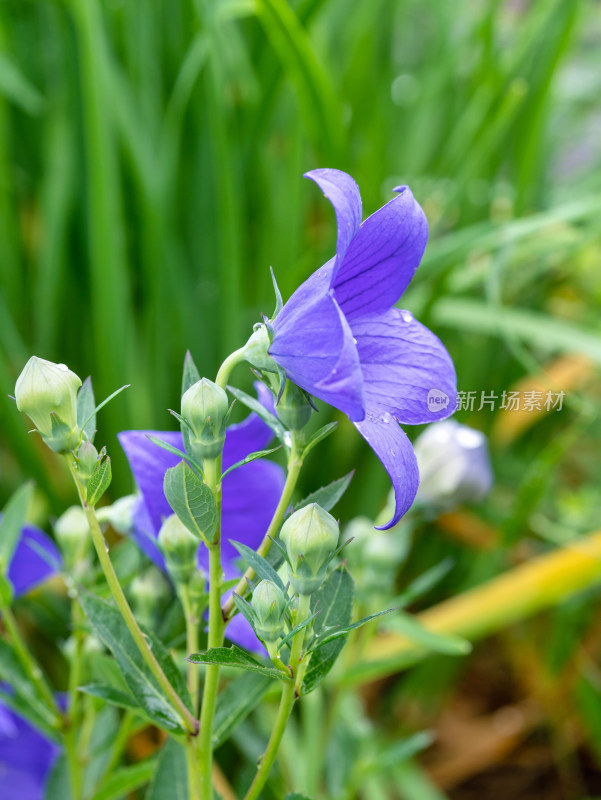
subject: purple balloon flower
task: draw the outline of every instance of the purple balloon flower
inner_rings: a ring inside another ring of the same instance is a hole
[[[0,783],[2,800],[42,800],[45,793],[45,784],[59,751],[58,747],[49,741],[27,722],[0,703]]]
[[[405,311],[393,307],[409,284],[422,258],[428,235],[426,216],[407,186],[397,188],[398,195],[362,223],[362,206],[358,186],[348,174],[335,169],[317,169],[304,175],[316,182],[335,209],[338,229],[336,255],[299,287],[272,322],[274,335],[268,352],[292,382],[346,414],[378,456],[390,476],[395,491],[395,511],[392,519],[381,528],[391,528],[412,505],[419,482],[417,462],[409,439],[396,423],[419,424],[444,419],[456,409],[456,376],[451,358],[437,337]]]
[[[258,459],[232,471],[223,479],[221,537],[222,541],[222,565],[226,581],[241,574],[236,565],[239,553],[230,543],[230,539],[242,542],[255,550],[262,541],[279,500],[284,483],[284,472],[278,464],[262,459]],[[165,562],[156,542],[163,519],[173,513],[162,490],[165,471],[179,463],[178,457],[151,442],[146,436],[150,434],[181,450],[183,443],[181,433],[149,431],[124,431],[117,436],[127,456],[141,497],[134,512],[133,534],[141,548],[156,565],[165,570]],[[255,414],[251,414],[241,423],[227,427],[223,458],[224,470],[253,452],[266,448],[273,437],[271,429]],[[227,630],[228,638],[250,649],[262,649],[246,620],[238,614],[229,624]],[[264,405],[274,407],[271,395],[263,385],[257,384],[259,398]],[[198,555],[199,566],[208,571],[208,550],[201,544]]]
[[[21,535],[10,564],[8,575],[17,596],[26,593],[61,569],[62,560],[58,549],[51,538],[38,528],[27,523],[22,530]]]

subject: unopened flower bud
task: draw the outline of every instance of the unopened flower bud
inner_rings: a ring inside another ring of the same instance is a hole
[[[188,584],[190,600],[194,614],[199,615],[206,606],[208,602],[207,579],[206,573],[199,567],[192,575]]]
[[[181,406],[181,415],[191,428],[189,442],[194,455],[201,459],[216,459],[222,451],[225,439],[225,428],[229,404],[226,392],[216,384],[206,378],[202,378],[188,389],[182,397]]]
[[[89,546],[90,538],[89,526],[84,510],[79,506],[72,506],[61,515],[54,525],[54,532],[62,553],[65,564],[68,570],[72,570],[80,559],[84,557]]]
[[[339,535],[339,528],[335,519],[326,511],[318,505],[314,503],[308,505],[291,515],[282,526],[280,537],[286,547],[290,565],[290,583],[301,594],[310,594],[318,588],[324,580],[327,566],[337,546]]]
[[[493,477],[486,437],[483,433],[467,426],[461,425],[452,420],[431,424],[417,439],[414,446],[420,473],[420,483],[416,501],[423,505],[433,505],[439,508],[450,508],[465,501],[479,501],[489,492],[493,482]]]
[[[293,431],[300,431],[308,422],[312,413],[312,408],[305,394],[294,384],[287,380],[280,400],[276,408],[277,416],[286,427]]]
[[[99,455],[97,450],[93,444],[88,441],[84,441],[79,447],[77,451],[77,463],[79,476],[84,482],[89,480],[97,466]]]
[[[183,524],[176,515],[172,514],[164,520],[158,538],[159,545],[165,557],[168,572],[176,584],[187,583],[196,570],[199,541]]]
[[[80,432],[77,422],[77,391],[81,385],[81,379],[63,364],[58,364],[33,356],[28,361],[16,382],[15,397],[18,409],[29,416],[47,445],[56,452],[65,453],[77,446],[80,438]]]
[[[107,523],[118,533],[122,535],[127,535],[132,529],[136,505],[139,501],[139,495],[131,494],[118,499],[112,504],[108,506],[103,506],[96,510],[98,520],[102,523]]]
[[[277,372],[277,367],[274,361],[271,357],[268,352],[271,343],[269,337],[269,333],[265,324],[257,324],[244,349],[244,354],[247,361],[258,370],[269,372]]]
[[[165,597],[167,588],[165,579],[155,567],[147,570],[133,579],[130,585],[129,590],[136,617],[145,625],[151,627],[154,619],[156,610],[161,600]]]
[[[287,600],[281,589],[274,582],[267,580],[262,580],[256,587],[252,596],[252,608],[256,615],[257,624],[256,631],[259,637],[267,643],[276,642],[284,632],[285,621],[284,617],[287,605]]]

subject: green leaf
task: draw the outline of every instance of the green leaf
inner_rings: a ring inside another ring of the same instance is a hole
[[[285,594],[286,589],[284,584],[278,574],[268,561],[246,545],[242,543],[231,540],[229,541],[238,551],[244,559],[260,578],[274,582]]]
[[[137,646],[119,612],[113,605],[86,592],[82,592],[80,598],[81,604],[97,635],[115,656],[127,685],[148,718],[165,730],[183,732],[180,715],[166,699],[162,690],[143,659]],[[191,701],[183,677],[159,639],[144,631],[156,659],[167,677],[188,708],[191,708]]]
[[[261,674],[265,676],[288,682],[289,677],[275,668],[266,666],[257,661],[245,651],[234,645],[230,647],[218,647],[209,649],[202,653],[192,654],[186,659],[195,664],[206,664],[237,668]]]
[[[354,474],[354,470],[345,476],[336,480],[324,487],[322,487],[306,497],[294,506],[296,511],[312,503],[316,503],[327,511],[331,510],[341,498],[350,484]]]
[[[231,595],[237,609],[246,619],[255,631],[256,621],[254,613],[250,605],[247,600],[235,592]]]
[[[472,646],[469,641],[456,635],[435,633],[422,626],[416,618],[404,612],[400,612],[387,623],[386,628],[402,634],[414,642],[432,651],[450,655],[465,655],[471,651]]]
[[[218,523],[218,512],[214,497],[210,489],[185,461],[181,461],[177,466],[167,470],[164,479],[164,492],[169,504],[180,520],[193,535],[206,542],[212,542],[217,531]]]
[[[271,678],[254,672],[246,672],[238,678],[230,682],[219,696],[216,708],[213,727],[213,745],[215,749],[221,746],[228,738],[237,725],[259,704],[269,688],[272,684]]]
[[[78,427],[83,429],[84,434],[88,441],[93,442],[94,437],[96,430],[96,424],[95,401],[91,378],[88,376],[84,381],[78,392],[77,399],[77,421]]]
[[[72,800],[71,784],[67,760],[65,755],[61,754],[55,763],[46,782],[44,796],[44,800]]]
[[[420,575],[408,585],[404,592],[394,600],[395,604],[404,607],[409,605],[432,589],[440,580],[448,574],[454,563],[453,558],[446,558]]]
[[[332,571],[324,583],[312,596],[311,608],[312,612],[320,612],[316,618],[314,625],[315,635],[318,637],[330,628],[347,626],[351,624],[354,587],[353,581],[346,567],[342,564]],[[303,693],[308,694],[318,686],[334,664],[344,645],[345,639],[341,638],[326,644],[316,652],[312,654],[304,681],[303,688]]]
[[[334,422],[329,423],[316,431],[305,445],[302,454],[304,459],[308,455],[315,446],[326,438],[338,428],[338,422],[334,421]]]
[[[316,612],[308,618],[291,629],[281,640],[278,645],[278,650],[279,650],[288,644],[295,635],[301,630],[307,627],[315,619],[319,612]]]
[[[376,618],[390,613],[397,609],[390,609],[379,612],[373,613],[350,625],[341,627],[330,632],[325,632],[323,636],[318,638],[311,646],[309,652],[313,652],[329,643],[347,635],[349,632],[362,626]]]
[[[110,456],[106,456],[103,460],[99,462],[89,480],[87,487],[87,492],[86,501],[89,506],[94,507],[102,497],[112,481],[111,462]]]
[[[266,408],[256,399],[242,390],[232,386],[227,386],[228,390],[232,395],[260,417],[273,431],[277,437],[281,441],[285,444],[285,438],[286,430],[278,418]]]
[[[202,475],[202,470],[199,464],[186,452],[182,451],[161,439],[152,435],[148,434],[145,436],[152,442],[168,452],[178,456],[182,459],[186,461],[197,474]]]
[[[298,793],[291,793],[287,795],[286,796],[285,800],[311,800],[311,798],[309,798],[305,795],[302,795]]]
[[[93,418],[95,420],[98,411],[104,407],[113,399],[119,394],[126,389],[130,388],[131,384],[127,384],[122,386],[106,398],[99,404],[95,407],[91,413],[89,418],[86,419],[83,425],[84,429],[86,428]],[[79,425],[79,418],[78,423]]]
[[[98,790],[92,796],[92,800],[114,800],[128,796],[132,792],[150,781],[157,769],[157,762],[148,760],[134,765],[120,768],[111,773],[102,783]]]
[[[182,386],[181,390],[182,396],[193,385],[198,382],[201,378],[200,374],[196,366],[192,356],[189,350],[187,350],[185,355],[184,362],[182,380]]]
[[[181,800],[189,800],[188,785],[188,772],[186,755],[184,746],[170,737],[165,743],[159,757],[155,775],[146,795],[145,800]]]
[[[400,762],[405,761],[413,757],[430,746],[434,740],[432,733],[428,731],[420,731],[396,742],[388,748],[380,748],[368,765],[366,771],[370,772],[374,771],[379,774],[392,768]]]
[[[0,573],[6,575],[19,540],[26,518],[33,491],[33,482],[27,482],[18,489],[10,498],[4,507],[0,523]]]
[[[0,638],[0,684],[8,684],[12,690],[5,694],[5,702],[28,719],[32,724],[54,740],[58,740],[59,738],[55,725],[57,718],[54,712],[40,695],[37,689],[30,681],[23,668],[21,661],[12,647],[4,640]]]
[[[108,684],[96,683],[91,683],[77,688],[81,692],[99,698],[119,707],[134,710],[140,710],[140,706],[134,697],[130,692],[121,690]]]
[[[282,445],[278,445],[278,446],[270,449],[253,452],[231,466],[222,473],[222,479],[233,470],[257,459],[265,457],[281,449]]]

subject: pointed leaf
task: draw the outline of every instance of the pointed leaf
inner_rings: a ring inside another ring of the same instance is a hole
[[[327,631],[312,644],[309,652],[313,652],[330,642],[345,636],[354,629],[361,627],[372,620],[376,618],[390,613],[397,609],[389,609],[369,615],[350,625],[341,627],[331,631]]]
[[[180,520],[193,535],[206,542],[212,542],[217,531],[218,523],[218,511],[214,497],[210,489],[185,461],[181,461],[177,466],[167,470],[164,479],[164,492],[169,504]]]
[[[6,575],[19,540],[23,526],[25,525],[27,513],[33,490],[33,482],[28,482],[21,486],[10,498],[4,507],[0,523],[0,574]]]
[[[430,631],[418,622],[416,618],[404,612],[400,612],[390,620],[386,628],[402,634],[414,642],[432,651],[450,655],[465,655],[471,651],[472,647],[470,642],[459,636],[448,634],[441,634]]]
[[[285,442],[287,432],[278,418],[261,404],[258,400],[245,392],[235,387],[228,386],[228,391],[238,400],[248,407],[252,411],[258,415],[274,432],[280,441]]]
[[[198,382],[201,378],[200,374],[196,366],[190,351],[188,350],[185,355],[182,379],[182,396],[193,385]]]
[[[103,460],[98,463],[88,483],[86,500],[88,505],[92,507],[96,505],[110,485],[112,477],[111,466],[111,459],[107,455]]]
[[[255,630],[256,624],[256,618],[249,603],[241,596],[235,592],[231,595],[237,609],[245,618],[249,623],[254,631]]]
[[[354,587],[353,581],[345,565],[341,565],[332,571],[322,586],[312,596],[311,611],[320,611],[313,628],[317,637],[328,628],[346,626],[351,624]],[[308,694],[316,688],[333,666],[344,645],[344,639],[338,639],[327,644],[316,652],[312,654],[303,685],[303,693]]]
[[[170,444],[159,438],[149,434],[145,436],[153,443],[159,446],[163,449],[177,456],[186,461],[199,476],[203,475],[201,467],[195,460],[184,451],[182,451]]]
[[[77,422],[79,429],[83,428],[84,437],[89,441],[93,442],[96,429],[96,424],[95,401],[91,378],[88,376],[84,381],[77,394]]]
[[[146,795],[146,800],[189,800],[188,781],[188,771],[186,754],[184,746],[173,738],[169,738],[165,743],[159,757],[156,771],[152,782]]]
[[[136,710],[140,710],[140,706],[132,694],[129,692],[121,690],[108,684],[96,683],[93,683],[78,687],[78,691],[104,700],[107,702],[122,708]]]
[[[304,621],[297,625],[286,634],[278,644],[278,650],[289,644],[292,638],[301,630],[305,628],[310,625],[319,613],[319,610]]]
[[[130,388],[131,384],[127,384],[122,386],[106,398],[99,404],[95,408],[87,419],[85,421],[83,426],[85,430],[91,422],[96,416],[99,410],[100,410],[119,394],[126,389]]]
[[[247,672],[229,683],[225,689],[218,697],[213,728],[213,745],[215,749],[221,746],[228,738],[237,725],[259,704],[269,688],[272,684],[271,678],[254,672]]]
[[[152,760],[148,760],[143,762],[132,765],[119,768],[107,776],[98,789],[92,796],[92,800],[119,800],[124,797],[128,796],[137,789],[149,782],[155,773],[157,766],[156,762]]]
[[[338,426],[338,422],[334,421],[334,422],[329,423],[316,431],[303,448],[303,458],[306,457],[313,448],[335,431]]]
[[[193,664],[207,664],[242,669],[260,674],[283,681],[290,681],[289,677],[275,668],[263,665],[239,647],[234,645],[230,647],[220,647],[212,648],[202,653],[192,654],[186,659]]]
[[[276,584],[280,590],[286,594],[286,589],[279,575],[267,560],[246,545],[242,543],[231,540],[229,541],[238,551],[244,559],[260,578],[271,581]]]
[[[228,474],[237,468],[242,466],[255,460],[269,455],[281,449],[282,445],[278,445],[277,447],[251,453],[241,460],[231,466],[222,473],[222,479]]]
[[[296,511],[312,503],[316,503],[326,511],[330,511],[342,497],[349,485],[354,475],[354,470],[345,476],[336,480],[324,487],[322,487],[306,497],[293,507]]]

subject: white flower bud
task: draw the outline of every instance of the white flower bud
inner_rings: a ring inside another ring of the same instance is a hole
[[[57,452],[68,452],[76,446],[80,438],[80,433],[77,421],[77,392],[81,384],[80,378],[63,364],[58,364],[33,356],[28,361],[16,382],[15,395],[18,409],[28,415],[42,436],[47,445]]]
[[[318,588],[324,580],[327,566],[337,546],[339,535],[339,528],[335,519],[326,511],[318,505],[314,503],[308,505],[291,515],[282,526],[280,538],[285,545],[290,563],[290,580],[293,587],[301,594],[310,594]]]
[[[189,442],[194,454],[201,459],[214,459],[221,453],[225,439],[225,427],[229,405],[226,392],[216,384],[206,378],[202,378],[188,389],[182,397],[181,406],[181,415],[191,427]]]
[[[77,565],[77,561],[84,557],[89,546],[90,538],[89,526],[84,510],[79,506],[71,506],[57,520],[54,525],[54,532],[67,567],[70,571]]]
[[[481,432],[451,420],[431,424],[417,439],[414,446],[420,473],[420,483],[416,500],[422,505],[432,505],[442,508],[449,508],[466,501],[479,501],[489,492],[493,482],[493,476],[486,436]]]
[[[100,523],[107,523],[118,533],[122,535],[127,535],[132,530],[134,513],[136,505],[139,502],[140,496],[135,494],[131,494],[118,499],[112,504],[108,506],[103,506],[96,510],[97,517]]]
[[[247,361],[258,370],[269,372],[277,372],[277,367],[274,361],[271,357],[268,352],[271,343],[266,325],[262,324],[257,324],[244,349],[244,355]]]

